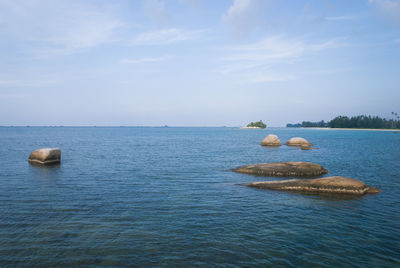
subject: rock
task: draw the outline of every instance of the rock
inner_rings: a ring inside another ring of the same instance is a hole
[[[305,139],[300,137],[293,137],[295,138],[291,138],[288,142],[287,140],[286,145],[291,146],[300,146],[305,145],[310,146],[314,145],[312,144]]]
[[[61,160],[61,153],[60,149],[56,148],[41,148],[43,149],[39,149],[32,152],[29,157],[28,160],[31,164],[42,165],[58,164]]]
[[[265,138],[264,139],[261,143],[262,146],[280,146],[281,144],[281,143],[277,135],[269,134],[271,135],[269,135]]]
[[[312,147],[308,145],[301,145],[300,149],[301,148],[303,150],[311,150],[318,149],[320,148],[314,147]]]
[[[328,173],[328,171],[320,165],[314,163],[306,162],[281,162],[277,163],[268,163],[254,164],[241,167],[234,169],[233,171],[241,173],[251,174],[261,176],[277,176],[281,177],[294,176],[317,176]]]
[[[378,193],[381,191],[365,184],[363,182],[356,179],[338,176],[323,178],[311,179],[295,179],[291,180],[275,181],[255,182],[247,184],[246,186],[258,188],[263,189],[278,190],[287,191],[294,191],[308,193],[325,193],[344,194],[363,195],[369,193]]]
[[[313,148],[308,145],[304,145],[306,144],[302,145],[301,144],[301,149],[304,150],[312,150]]]

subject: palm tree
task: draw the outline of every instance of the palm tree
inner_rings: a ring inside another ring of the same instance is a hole
[[[392,123],[392,128],[394,128],[395,122],[397,127],[397,121],[399,121],[400,119],[400,117],[397,112],[391,112],[392,116],[393,116]]]
[[[393,112],[391,112],[391,113],[393,117],[392,121],[391,119],[392,123],[392,128],[394,128],[394,124],[397,117],[397,113]]]

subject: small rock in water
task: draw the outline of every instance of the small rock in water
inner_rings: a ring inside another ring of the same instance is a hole
[[[28,159],[29,163],[36,165],[47,165],[56,164],[60,163],[61,159],[61,152],[59,148],[43,148],[34,151],[31,153]]]
[[[321,193],[342,194],[363,195],[369,193],[379,193],[380,190],[365,184],[363,182],[356,179],[338,176],[323,178],[313,179],[298,179],[277,181],[273,181],[255,182],[247,184],[246,186],[264,189],[287,191],[294,191],[308,193]]]
[[[281,177],[296,176],[318,176],[327,173],[329,171],[318,164],[307,162],[279,162],[277,163],[268,163],[254,164],[241,167],[234,169],[235,172],[243,173],[261,176],[277,176]]]
[[[304,146],[302,145],[312,146],[313,144],[309,142],[305,139],[300,137],[293,137],[295,138],[291,138],[288,142],[287,140],[286,145],[291,146]]]
[[[281,143],[277,135],[275,135],[271,134],[267,136],[261,143],[262,146],[280,146],[281,144]]]

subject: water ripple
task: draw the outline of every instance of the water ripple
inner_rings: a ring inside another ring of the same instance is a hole
[[[327,131],[292,129],[273,129],[262,131],[250,131],[226,128],[0,128],[0,266],[144,266],[173,267],[202,266],[243,267],[252,266],[313,267],[394,267],[400,265],[400,244],[399,240],[400,220],[400,137],[389,132]],[[342,175],[360,179],[383,190],[380,194],[348,199],[253,189],[241,185],[259,179],[248,175],[229,172],[231,168],[249,163],[287,161],[314,161],[327,168],[330,175]],[[62,147],[63,156],[62,165],[47,169],[28,165],[26,159],[33,149],[49,146]],[[303,136],[318,146],[320,150],[304,151],[284,146],[272,149],[261,147],[258,143],[270,132],[276,133],[283,142],[293,136]]]

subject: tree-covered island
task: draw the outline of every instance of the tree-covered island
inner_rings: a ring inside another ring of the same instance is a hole
[[[392,112],[392,118],[388,119],[375,116],[370,116],[362,115],[350,117],[344,116],[338,116],[328,122],[323,121],[315,122],[304,121],[300,124],[301,123],[293,124],[287,124],[286,127],[305,127],[342,128],[372,129],[400,129],[400,116],[396,113]]]
[[[259,120],[261,121],[254,122],[249,123],[247,126],[247,128],[259,128],[264,129],[268,126],[266,124],[262,122],[262,120]]]

